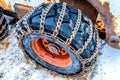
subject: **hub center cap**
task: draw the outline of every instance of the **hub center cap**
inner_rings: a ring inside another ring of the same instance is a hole
[[[60,48],[56,45],[52,43],[49,43],[48,45],[48,49],[51,53],[59,55],[60,53]]]

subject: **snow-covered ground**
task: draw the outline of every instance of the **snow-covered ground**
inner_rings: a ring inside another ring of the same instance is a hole
[[[93,80],[120,80],[120,50],[115,49],[110,47],[111,46],[105,45],[102,51],[102,55],[100,56],[99,56],[96,69],[95,70],[94,74],[95,74],[93,78]]]

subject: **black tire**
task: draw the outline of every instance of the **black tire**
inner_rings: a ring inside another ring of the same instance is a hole
[[[7,26],[8,28],[7,22],[4,16],[2,9],[0,7],[0,41],[4,39],[8,33]]]
[[[54,39],[48,35],[41,34],[37,33],[32,33],[25,35],[23,35],[22,42],[22,46],[26,53],[34,60],[39,64],[40,64],[45,67],[56,72],[63,74],[70,75],[77,74],[85,70],[82,69],[86,68],[86,69],[93,66],[93,65],[96,61],[96,57],[93,57],[90,61],[83,64],[82,60],[84,60],[90,58],[95,54],[94,52],[97,44],[96,37],[96,32],[94,26],[92,26],[93,31],[92,38],[86,49],[85,49],[81,55],[77,56],[75,54],[72,49],[69,48],[65,45],[59,40],[58,39]],[[68,52],[72,59],[72,65],[66,68],[62,68],[54,66],[45,62],[38,57],[31,48],[31,40],[35,39],[36,38],[44,38],[56,44],[57,44],[62,47]],[[71,36],[72,32],[73,29],[76,23],[78,12],[78,10],[77,9],[70,6],[67,6],[66,14],[65,15],[60,29],[59,33],[57,37],[65,41]],[[83,46],[83,45],[88,38],[89,34],[90,36],[89,31],[90,25],[87,17],[82,12],[82,17],[81,24],[77,33],[75,37],[71,43],[70,46],[72,46],[76,51]],[[56,3],[50,10],[47,15],[45,21],[45,27],[44,32],[51,34],[53,34],[53,30],[54,31],[56,26],[56,22],[59,16],[59,11],[61,10],[62,6],[62,4],[60,3]],[[29,26],[33,31],[38,30],[39,30],[40,16],[42,12],[42,9],[46,7],[49,4],[43,4],[42,6],[36,9],[28,19],[27,21],[29,25]],[[20,24],[19,24],[22,29],[23,30],[27,32],[27,30],[24,25],[23,22],[23,20],[21,20]],[[73,23],[71,28],[69,25],[71,19]],[[22,34],[20,33],[22,32],[18,31],[17,30],[18,34]]]

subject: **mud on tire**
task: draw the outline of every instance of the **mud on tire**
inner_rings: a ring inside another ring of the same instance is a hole
[[[86,15],[84,13],[80,13],[81,11],[75,8],[70,6],[66,6],[65,3],[45,4],[43,2],[43,4],[29,12],[19,21],[18,22],[16,28],[17,26],[18,40],[19,38],[22,42],[22,46],[25,52],[34,60],[39,64],[45,67],[46,68],[62,74],[68,75],[81,74],[83,75],[84,73],[88,72],[93,69],[96,62],[97,56],[98,40],[97,42],[98,38],[97,32],[92,23],[90,19],[88,19]],[[46,11],[47,13],[43,13]],[[49,6],[52,5],[51,7]],[[62,17],[64,18],[59,18]],[[79,16],[79,21],[78,19]],[[61,51],[63,50],[64,52]],[[66,55],[66,59],[65,57]]]

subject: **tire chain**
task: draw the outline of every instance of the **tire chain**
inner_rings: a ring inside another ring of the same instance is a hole
[[[1,40],[8,34],[8,30],[6,30],[4,34],[0,37],[0,41]]]
[[[6,28],[6,24],[7,26],[6,22],[2,27],[0,31],[0,35]]]
[[[94,53],[90,58],[86,59],[85,58],[85,62],[88,62],[95,58],[97,56],[98,50],[99,40],[98,42],[99,38],[98,35],[99,37],[98,32],[96,28],[94,35],[96,32],[96,44],[95,49],[93,53]]]
[[[82,54],[85,49],[91,40],[92,39],[93,29],[92,30],[93,25],[91,20],[89,18],[89,23],[90,27],[89,32],[89,36],[87,40],[85,41],[83,46],[81,47],[83,48],[79,48],[76,52],[76,54]]]
[[[40,28],[39,33],[42,34],[44,30],[45,19],[47,14],[51,8],[55,3],[54,1],[52,4],[51,2],[51,4],[46,7],[48,8],[42,9],[42,12],[40,20],[40,23],[39,30]]]
[[[22,29],[19,24],[24,20],[24,22],[27,26],[28,25],[27,20],[30,16],[31,14],[32,16],[32,14],[37,8],[42,7],[40,6],[44,3],[41,4],[37,7],[35,7],[30,11],[25,14],[24,17],[19,20],[16,24],[16,30],[14,31],[16,36],[20,39],[22,39],[22,37],[26,34]],[[17,33],[17,30],[20,31],[21,35]],[[29,28],[29,30],[30,30],[30,29]],[[28,34],[28,33],[27,32],[27,34]]]
[[[63,20],[65,13],[66,7],[66,3],[64,1],[62,9],[60,13],[60,15],[57,22],[57,25],[53,33],[52,37],[55,38],[58,34]]]
[[[0,38],[1,41],[4,37],[6,37],[6,35],[8,34],[8,30],[7,30],[7,23],[6,23],[6,19],[5,19],[4,14],[2,14],[1,18],[0,18],[0,25],[1,25],[0,27],[2,28],[0,29],[0,35],[3,35]],[[4,21],[5,20],[5,22]],[[5,23],[3,24],[3,23]],[[5,31],[5,32],[4,31]],[[4,33],[3,32],[4,32]]]
[[[71,37],[67,39],[65,43],[67,45],[69,45],[75,37],[77,33],[81,22],[81,18],[82,14],[80,10],[78,8],[78,17],[74,30],[73,28],[72,35],[70,36]]]
[[[4,19],[4,15],[2,13],[2,17],[0,19],[0,25],[1,25]]]
[[[98,32],[99,31],[95,30],[96,36],[96,46],[92,56],[91,57],[86,59],[82,59],[80,55],[84,50],[87,46],[91,40],[92,38],[93,31],[92,29],[93,25],[90,19],[89,20],[90,30],[89,32],[90,34],[88,38],[85,42],[83,46],[83,47],[76,51],[76,57],[77,55],[82,62],[83,60],[82,64],[85,65],[85,63],[89,62],[90,61],[96,57],[98,52]],[[21,35],[19,35],[15,30],[16,34],[15,34],[19,39],[23,39],[21,38],[26,34],[28,34],[32,32],[27,22],[27,20],[37,8],[42,7],[40,6],[44,3],[41,4],[37,7],[27,13],[26,14],[23,18],[18,21],[16,25],[16,30],[20,31]],[[71,43],[75,36],[77,32],[80,25],[81,17],[81,12],[82,11],[78,10],[78,17],[75,28],[74,28],[71,37],[70,35],[70,39],[69,37],[64,44],[70,45],[69,44]],[[54,32],[53,33],[52,38],[55,38],[58,34],[62,21],[64,16],[66,7],[66,3],[63,3],[63,6],[61,11],[60,14],[57,24],[57,26]],[[90,72],[91,71],[92,71],[95,66],[96,62],[96,60],[94,64],[95,65],[90,66],[89,68],[85,69],[81,72],[78,74],[74,75],[71,77],[72,76],[63,75],[63,77],[68,77],[69,79],[71,78],[76,79],[76,77],[80,79],[84,77],[89,73],[84,71],[86,71],[86,70]],[[50,9],[53,5],[55,3],[51,3],[53,4],[48,5],[48,7],[43,10],[42,11],[41,19],[42,18],[40,21],[41,21],[40,24],[40,28],[39,32],[42,34],[44,30],[44,23],[46,15]],[[25,31],[23,31],[19,24],[20,24],[23,20],[24,22],[25,27],[28,31],[28,33],[25,33]],[[51,70],[45,69],[46,70],[52,74],[54,75],[58,75],[59,74],[53,71],[52,73],[51,72]],[[81,77],[78,77],[79,76]]]

